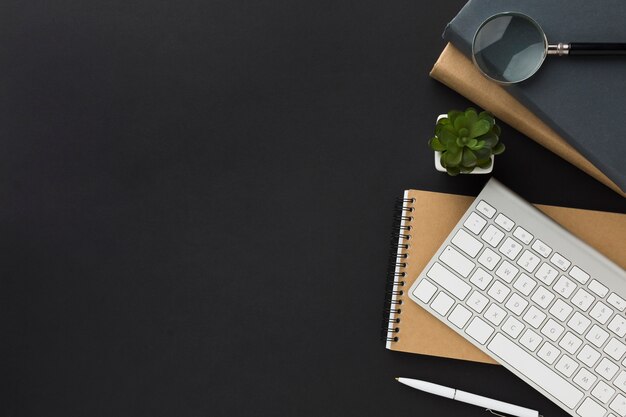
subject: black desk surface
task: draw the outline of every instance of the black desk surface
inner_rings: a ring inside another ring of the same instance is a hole
[[[471,104],[427,75],[444,44],[439,34],[463,4],[463,0],[441,2],[309,1],[60,1],[52,2],[5,1],[0,8],[0,245],[0,305],[2,378],[0,412],[4,416],[417,416],[486,416],[482,410],[415,392],[394,382],[394,375],[420,377],[540,409],[547,417],[565,414],[502,368],[386,351],[378,338],[393,202],[405,187],[476,195],[487,176],[449,177],[434,171],[427,144],[436,114]],[[625,202],[614,193],[505,125],[502,136],[509,150],[496,161],[495,176],[531,202],[626,212]]]

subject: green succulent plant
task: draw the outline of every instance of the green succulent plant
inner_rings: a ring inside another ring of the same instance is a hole
[[[442,152],[440,162],[446,169],[449,175],[455,175],[472,172],[476,167],[488,168],[492,165],[491,156],[500,154],[505,151],[505,146],[499,139],[501,131],[492,114],[485,111],[479,113],[473,108],[469,108],[463,112],[454,110],[449,112],[446,117],[440,118],[435,127],[435,136],[428,141],[431,149]]]

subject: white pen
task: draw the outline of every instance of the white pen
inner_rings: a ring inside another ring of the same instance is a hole
[[[425,392],[451,399],[485,408],[487,411],[504,413],[518,417],[542,417],[537,411],[511,404],[448,387],[420,380],[401,377],[397,377],[397,381],[408,386]]]

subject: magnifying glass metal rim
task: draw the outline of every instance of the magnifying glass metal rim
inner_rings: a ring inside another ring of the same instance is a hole
[[[508,11],[510,12],[501,12],[493,15],[484,20],[475,32],[472,42],[472,60],[475,66],[481,73],[484,76],[490,80],[502,85],[512,85],[526,80],[536,73],[542,65],[548,53],[548,41],[544,31],[538,23],[528,15],[518,12]],[[527,20],[534,24],[542,36],[544,45],[544,51],[541,59],[537,64],[537,65],[529,75],[522,79],[511,81],[504,81],[492,78],[491,76],[484,72],[476,60],[475,45],[477,36],[482,28],[488,23],[494,19],[503,16],[517,16]]]

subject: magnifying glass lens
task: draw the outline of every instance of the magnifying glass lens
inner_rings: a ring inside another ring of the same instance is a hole
[[[494,16],[483,23],[477,31],[473,43],[472,50],[474,62],[486,76],[496,81],[507,84],[523,81],[535,73],[541,65],[546,55],[547,47],[547,40],[540,26],[533,20],[526,16],[511,13],[507,13]]]

